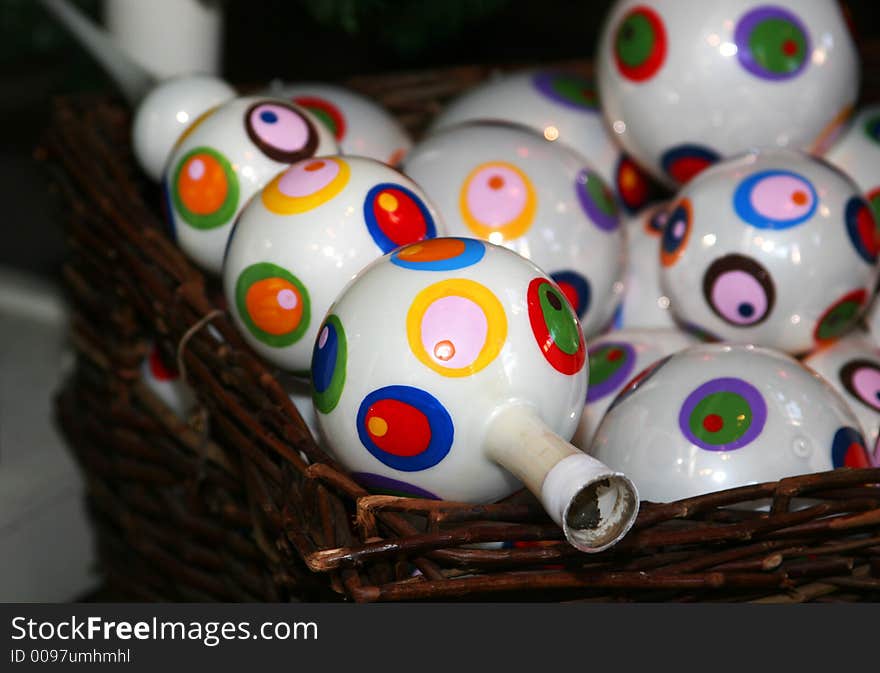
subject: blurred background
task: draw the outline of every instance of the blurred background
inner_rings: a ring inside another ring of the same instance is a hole
[[[90,595],[95,588],[91,567],[91,545],[81,501],[82,483],[50,422],[52,393],[66,366],[65,309],[58,282],[65,246],[59,227],[54,225],[44,175],[32,156],[48,120],[52,97],[87,92],[115,93],[114,87],[94,60],[51,18],[37,0],[0,0],[0,174],[5,208],[0,223],[0,549],[0,600],[62,601]],[[258,85],[276,77],[286,80],[342,80],[355,75],[425,69],[462,64],[544,63],[592,57],[609,0],[261,0],[184,0],[209,15],[220,18],[217,71],[232,83]],[[874,0],[853,0],[847,4],[860,43],[880,39],[880,4]],[[77,6],[98,22],[106,22],[110,5],[153,8],[162,3],[140,0],[74,0]],[[143,48],[161,51],[168,47],[158,38],[147,38]]]

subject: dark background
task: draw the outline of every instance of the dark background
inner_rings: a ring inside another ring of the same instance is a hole
[[[222,74],[232,83],[259,83],[276,77],[288,80],[340,80],[353,75],[441,67],[445,65],[542,62],[591,57],[609,0],[225,0],[226,24]],[[0,0],[0,180],[5,208],[0,224],[0,262],[53,275],[63,257],[63,246],[57,228],[51,227],[44,178],[30,157],[46,124],[52,96],[84,91],[113,91],[112,85],[93,61],[46,16],[36,0]],[[875,0],[852,0],[848,4],[859,41],[880,40],[880,3]],[[100,0],[78,0],[78,6],[100,18]]]

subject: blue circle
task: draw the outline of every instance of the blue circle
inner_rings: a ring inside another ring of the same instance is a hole
[[[742,181],[735,191],[733,203],[737,215],[748,224],[757,228],[777,230],[786,229],[798,225],[812,217],[818,205],[819,200],[815,189],[809,180],[794,172],[785,170],[766,170],[754,174]],[[780,176],[785,176],[793,178],[801,182],[810,192],[812,203],[807,212],[791,219],[774,219],[757,211],[751,202],[752,193],[759,183],[766,179]]]
[[[663,251],[670,255],[674,254],[683,244],[686,241],[688,232],[691,226],[690,218],[690,214],[687,206],[682,202],[677,205],[669,214],[666,220],[661,239],[661,246]],[[675,232],[676,226],[679,222],[683,222],[684,231],[680,236]]]
[[[277,122],[278,118],[276,113],[270,110],[265,110],[260,113],[260,119],[264,122],[269,124],[273,124]]]
[[[577,305],[573,307],[579,319],[582,319],[589,309],[591,301],[591,291],[589,281],[582,275],[570,270],[562,270],[550,274],[551,278],[559,285],[566,284],[574,289],[578,297]]]
[[[326,321],[322,329],[327,329],[327,339],[322,349],[318,348],[316,343],[311,369],[313,387],[316,392],[322,393],[328,389],[332,381],[337,364],[339,344],[339,336],[335,326],[331,321]]]
[[[697,144],[687,143],[672,147],[663,153],[660,162],[665,173],[670,177],[678,181],[678,172],[676,168],[681,161],[692,161],[703,162],[707,167],[717,162],[722,158],[719,154],[710,148]],[[681,176],[689,178],[694,176]]]
[[[832,444],[832,461],[834,469],[846,466],[846,458],[850,448],[854,445],[859,445],[867,452],[864,440],[860,432],[851,427],[841,427],[835,433]]]
[[[864,215],[873,221],[873,212],[867,202],[860,196],[853,196],[848,201],[845,207],[845,222],[849,238],[859,256],[870,265],[875,265],[878,259],[877,246],[876,241],[865,241],[859,228],[859,216]],[[877,232],[877,222],[870,233],[876,236]]]
[[[450,451],[454,437],[454,425],[449,413],[439,400],[425,391],[411,386],[393,385],[381,388],[368,394],[361,403],[357,414],[356,425],[359,438],[365,448],[382,463],[396,470],[411,472],[425,470],[441,462]],[[367,430],[366,417],[370,409],[376,403],[388,399],[400,401],[425,414],[432,434],[428,445],[423,451],[415,455],[403,456],[385,451],[374,442]]]
[[[484,244],[476,239],[453,237],[447,237],[463,242],[464,248],[461,253],[452,257],[428,261],[412,261],[399,258],[400,253],[409,246],[404,246],[391,254],[390,261],[397,266],[408,269],[427,271],[447,271],[461,269],[476,264],[484,257],[486,249]]]
[[[424,240],[435,238],[437,234],[435,224],[428,209],[419,196],[409,189],[399,184],[393,183],[381,183],[370,189],[365,198],[363,209],[364,218],[369,232],[375,243],[379,246],[383,253],[387,253],[401,246],[390,238],[382,228],[375,215],[373,207],[375,200],[383,191],[392,190],[401,192],[409,198],[417,207],[423,219],[425,227]]]

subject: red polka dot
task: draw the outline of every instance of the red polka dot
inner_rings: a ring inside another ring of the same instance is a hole
[[[708,414],[703,421],[703,427],[707,432],[714,433],[719,431],[724,427],[723,419],[718,414]]]
[[[610,362],[614,362],[622,358],[624,354],[622,350],[615,348],[608,352],[607,359]]]
[[[784,41],[782,49],[784,54],[788,56],[793,56],[797,54],[798,50],[797,43],[793,40],[789,40]]]

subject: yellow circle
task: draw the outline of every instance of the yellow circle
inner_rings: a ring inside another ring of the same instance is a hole
[[[308,159],[304,161],[312,162],[331,162],[337,165],[339,169],[337,174],[324,186],[309,194],[302,196],[291,196],[284,193],[280,190],[279,183],[290,168],[280,173],[262,190],[261,197],[264,206],[273,213],[281,215],[290,215],[309,211],[327,202],[339,194],[349,181],[350,175],[350,169],[348,163],[338,158],[322,157],[318,159]]]
[[[488,366],[498,355],[506,342],[508,326],[504,307],[493,292],[481,284],[468,279],[456,278],[438,282],[424,289],[416,295],[409,309],[406,321],[408,341],[412,352],[420,362],[444,376],[451,377],[463,377],[472,375]],[[461,297],[474,302],[482,311],[486,319],[487,330],[483,345],[476,358],[468,366],[455,368],[444,366],[436,362],[425,348],[422,341],[422,321],[426,312],[434,302],[445,297]]]
[[[399,206],[397,198],[388,193],[382,193],[378,199],[378,203],[381,208],[387,212],[395,212]]]
[[[382,418],[374,416],[370,418],[367,424],[370,434],[376,437],[382,437],[388,432],[388,423]]]
[[[466,225],[479,237],[497,244],[506,240],[510,240],[520,237],[531,227],[537,207],[537,199],[535,191],[530,179],[519,167],[507,162],[487,162],[476,167],[469,173],[462,186],[459,198],[459,209]],[[500,226],[488,226],[475,217],[468,202],[468,191],[474,179],[479,173],[492,168],[510,171],[516,174],[520,179],[524,187],[526,195],[522,210],[516,217]]]

